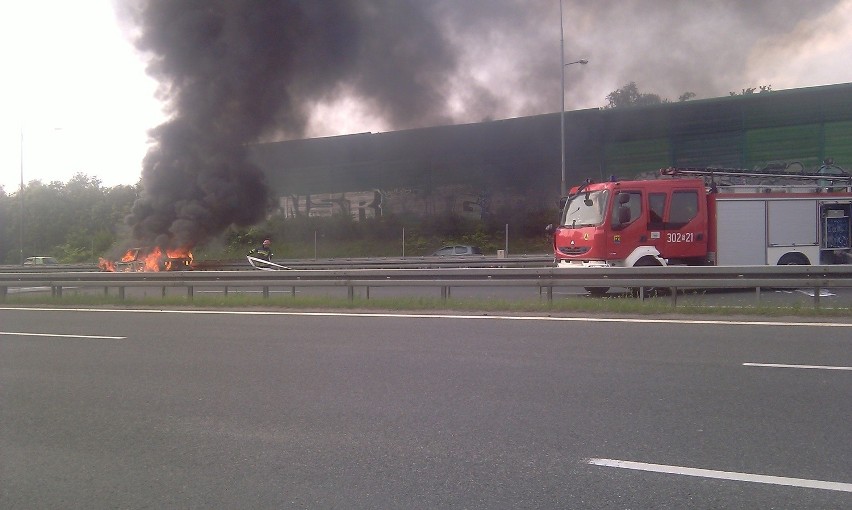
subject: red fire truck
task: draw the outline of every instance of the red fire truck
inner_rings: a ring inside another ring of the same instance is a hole
[[[546,228],[552,236],[555,264],[562,267],[624,267],[658,265],[722,265],[851,264],[850,219],[852,215],[852,177],[828,160],[818,173],[797,173],[710,168],[669,168],[660,170],[660,178],[628,181],[588,182],[572,189],[563,202],[560,223]]]

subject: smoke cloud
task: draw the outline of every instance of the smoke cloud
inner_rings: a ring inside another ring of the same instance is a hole
[[[451,48],[420,2],[395,0],[300,2],[289,1],[207,0],[188,1],[154,0],[139,4],[136,16],[140,34],[136,46],[152,56],[148,71],[160,81],[161,93],[169,106],[170,120],[151,132],[155,144],[143,161],[142,193],[128,218],[136,241],[170,247],[198,245],[233,224],[246,225],[262,219],[270,200],[260,171],[246,160],[246,145],[272,133],[300,137],[310,114],[309,105],[346,89],[364,98],[393,125],[450,122],[434,105],[441,103],[448,74],[456,65]]]
[[[246,160],[247,143],[370,130],[400,129],[547,113],[560,110],[560,1],[480,0],[138,0],[119,6],[135,27],[137,48],[149,57],[149,73],[160,81],[160,96],[168,106],[169,120],[151,131],[153,145],[143,162],[142,192],[127,220],[137,241],[171,247],[199,245],[233,225],[248,225],[263,219],[270,199],[261,171]],[[589,59],[590,65],[567,67],[565,101],[568,109],[603,106],[607,94],[632,81],[642,90],[674,100],[688,90],[699,98],[723,96],[747,87],[784,84],[755,82],[784,60],[784,52],[771,51],[775,39],[798,54],[819,31],[814,22],[850,0],[810,0],[677,2],[640,0],[562,0],[565,60]]]

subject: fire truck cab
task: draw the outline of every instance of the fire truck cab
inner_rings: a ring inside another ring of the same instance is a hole
[[[630,267],[640,265],[752,265],[803,264],[843,264],[852,262],[850,242],[850,218],[852,214],[852,186],[847,175],[843,186],[825,180],[793,185],[718,185],[712,177],[709,182],[691,176],[708,175],[709,169],[665,169],[661,173],[672,178],[594,183],[589,182],[574,188],[562,202],[561,220],[557,226],[549,225],[547,231],[552,235],[555,264],[564,267]]]
[[[707,195],[702,179],[615,181],[600,183],[589,183],[573,189],[565,200],[559,225],[547,228],[552,233],[555,259],[558,266],[604,266],[629,267],[637,265],[665,265],[676,262],[681,263],[701,264],[706,257],[708,244],[708,226]]]

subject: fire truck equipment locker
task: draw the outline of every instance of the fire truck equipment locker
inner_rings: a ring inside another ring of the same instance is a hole
[[[717,250],[716,259],[718,265],[766,265],[766,214],[764,200],[748,200],[744,199],[730,200],[716,199]]]
[[[801,199],[767,199],[768,221],[768,239],[767,264],[774,265],[779,263],[784,255],[799,253],[806,257],[809,264],[818,264],[820,251],[818,238],[819,224],[817,202],[814,198],[805,198]],[[786,263],[794,263],[786,258]],[[798,262],[803,262],[799,256]]]

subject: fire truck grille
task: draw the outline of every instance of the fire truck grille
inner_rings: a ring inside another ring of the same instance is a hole
[[[590,247],[560,247],[559,250],[561,254],[568,255],[573,255],[571,256],[581,255],[589,251]]]

